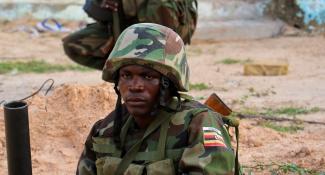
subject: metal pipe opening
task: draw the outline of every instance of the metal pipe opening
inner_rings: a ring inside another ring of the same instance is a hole
[[[5,124],[6,144],[7,153],[8,169],[8,175],[32,175],[31,155],[30,146],[29,126],[28,113],[28,106],[26,102],[22,101],[15,101],[4,104],[4,114]]]

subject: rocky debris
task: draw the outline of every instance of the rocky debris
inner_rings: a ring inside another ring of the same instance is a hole
[[[90,129],[94,122],[106,116],[115,106],[115,93],[110,84],[106,83],[93,86],[79,85],[63,85],[57,88],[48,96],[38,95],[33,97],[27,101],[29,105],[29,115],[31,146],[33,173],[38,174],[65,174],[64,172],[70,175],[74,173],[78,158],[81,153],[85,139]],[[0,164],[0,174],[7,174],[6,156],[4,153],[4,140],[5,142],[4,133],[3,110],[1,107],[0,112],[0,127],[1,131],[0,140],[0,159],[3,164]]]

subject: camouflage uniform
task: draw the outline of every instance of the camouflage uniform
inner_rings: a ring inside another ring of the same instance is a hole
[[[122,109],[122,117],[123,125],[120,135],[122,141],[121,148],[117,147],[113,139],[113,128],[115,119],[117,114],[116,109],[105,118],[96,122],[86,140],[85,147],[78,164],[77,175],[95,174],[102,175],[115,175],[123,162],[127,159],[136,145],[139,144],[139,149],[134,153],[132,158],[122,174],[139,175],[145,174],[150,175],[189,174],[234,174],[235,156],[231,147],[229,135],[223,124],[220,114],[213,112],[205,106],[195,101],[187,99],[182,99],[180,103],[175,98],[168,104],[167,108],[158,108],[155,119],[145,130],[138,127],[133,118],[128,112],[124,105]],[[170,79],[175,85],[179,91],[188,91],[188,84],[189,72],[183,42],[179,36],[169,28],[160,25],[147,23],[143,23],[129,26],[119,37],[107,61],[103,71],[103,79],[109,82],[113,82],[115,72],[125,65],[140,65],[152,68]],[[156,121],[162,122],[150,132],[148,130]]]
[[[123,5],[122,13],[120,21],[120,27],[121,31],[132,24],[146,22],[161,24],[171,28],[179,34],[186,43],[189,43],[195,29],[197,20],[197,7],[196,0],[136,0],[121,0]],[[68,36],[63,39],[63,45],[65,53],[74,61],[80,64],[97,69],[102,70],[104,66],[107,57],[111,51],[114,42],[112,30],[112,20],[109,20],[110,22],[99,21],[89,25],[87,27]]]

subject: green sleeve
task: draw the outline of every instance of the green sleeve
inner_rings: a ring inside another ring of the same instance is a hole
[[[96,122],[92,128],[89,135],[88,136],[84,146],[84,149],[79,159],[77,169],[76,175],[95,175],[97,174],[96,169],[96,165],[95,163],[96,159],[96,155],[92,148],[93,142],[92,138],[96,133],[98,129],[97,129],[101,122],[101,120],[97,122]]]
[[[159,1],[155,0],[148,0],[145,5],[140,8],[139,7],[139,11],[137,15],[140,22],[149,22],[161,24],[170,28],[171,28],[176,31],[176,30],[179,25],[179,23],[177,13],[177,9],[176,2],[173,0],[168,0],[164,1],[160,0]]]
[[[83,155],[82,156],[79,160],[78,164],[77,173],[75,174],[80,175],[96,175],[96,169],[95,162],[92,160],[88,158]]]
[[[189,139],[188,141],[189,145],[184,151],[181,158],[179,166],[181,173],[192,174],[220,175],[229,174],[233,174],[234,172],[235,156],[231,147],[229,135],[227,131],[224,127],[221,117],[217,114],[210,111],[200,113],[196,116],[194,116],[188,127]]]

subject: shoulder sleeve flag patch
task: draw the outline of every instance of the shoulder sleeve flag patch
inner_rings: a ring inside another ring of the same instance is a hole
[[[221,131],[216,128],[210,127],[203,127],[204,147],[227,147],[224,142]]]

